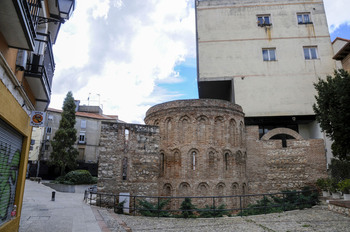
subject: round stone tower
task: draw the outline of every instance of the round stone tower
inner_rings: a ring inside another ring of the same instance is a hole
[[[244,114],[240,106],[227,101],[210,99],[199,99],[195,100],[180,100],[168,102],[151,107],[146,114],[145,123],[148,125],[154,125],[159,126],[160,132],[160,165],[159,194],[166,196],[218,196],[242,194],[246,193],[246,156],[245,137]]]

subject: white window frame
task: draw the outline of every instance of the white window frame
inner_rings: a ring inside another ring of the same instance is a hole
[[[317,46],[305,46],[303,47],[304,59],[307,60],[314,60],[319,59],[318,50],[317,51]]]
[[[271,26],[272,25],[271,16],[270,14],[261,14],[263,15],[258,15],[256,16],[257,20],[257,25],[261,27],[267,26]],[[265,19],[268,19],[268,22],[266,22],[267,20]]]
[[[264,48],[262,49],[263,61],[277,61],[276,52],[276,48]],[[267,57],[265,57],[264,52],[265,51],[267,51]],[[272,57],[272,53],[273,51],[273,55]]]
[[[79,134],[78,143],[83,144],[81,143],[86,143],[86,133],[84,132],[80,132]]]
[[[297,20],[298,24],[312,24],[311,15],[311,13],[309,12],[303,12],[301,13],[297,13]],[[308,21],[305,20],[308,19]],[[301,22],[300,20],[301,18]]]
[[[53,133],[52,132],[52,128],[51,127],[47,127],[46,129],[46,133],[49,134]]]

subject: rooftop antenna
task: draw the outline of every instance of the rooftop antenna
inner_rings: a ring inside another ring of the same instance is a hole
[[[91,93],[90,92],[87,100],[88,100],[88,105],[89,107],[89,102]]]

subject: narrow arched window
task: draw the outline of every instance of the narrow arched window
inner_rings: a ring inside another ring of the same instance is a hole
[[[126,143],[128,140],[129,142],[129,129],[125,129],[124,134]]]
[[[127,172],[128,162],[128,158],[126,157],[123,158],[122,167],[122,180],[127,180]]]
[[[196,153],[194,150],[192,153],[192,167],[194,171],[196,168]]]
[[[224,158],[225,166],[225,170],[228,170],[228,167],[229,163],[228,165],[229,161],[229,154],[227,153],[225,153]]]
[[[160,166],[162,167],[160,167],[161,171],[160,169],[161,175],[162,177],[164,175],[165,167],[165,157],[164,153],[161,153],[161,158],[160,156],[161,160]]]

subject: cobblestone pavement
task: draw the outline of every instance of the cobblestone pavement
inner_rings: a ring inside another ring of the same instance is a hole
[[[124,226],[119,226],[110,231],[131,231],[135,232],[142,231],[150,231],[155,232],[159,231],[176,232],[188,231],[199,232],[211,232],[215,231],[226,232],[240,231],[259,232],[291,232],[300,231],[335,232],[350,232],[350,218],[327,210],[326,205],[313,207],[312,209],[298,210],[280,213],[243,217],[227,217],[221,218],[197,219],[154,218],[134,216],[120,215],[113,214],[114,220],[124,221]],[[114,212],[109,212],[111,216]]]

